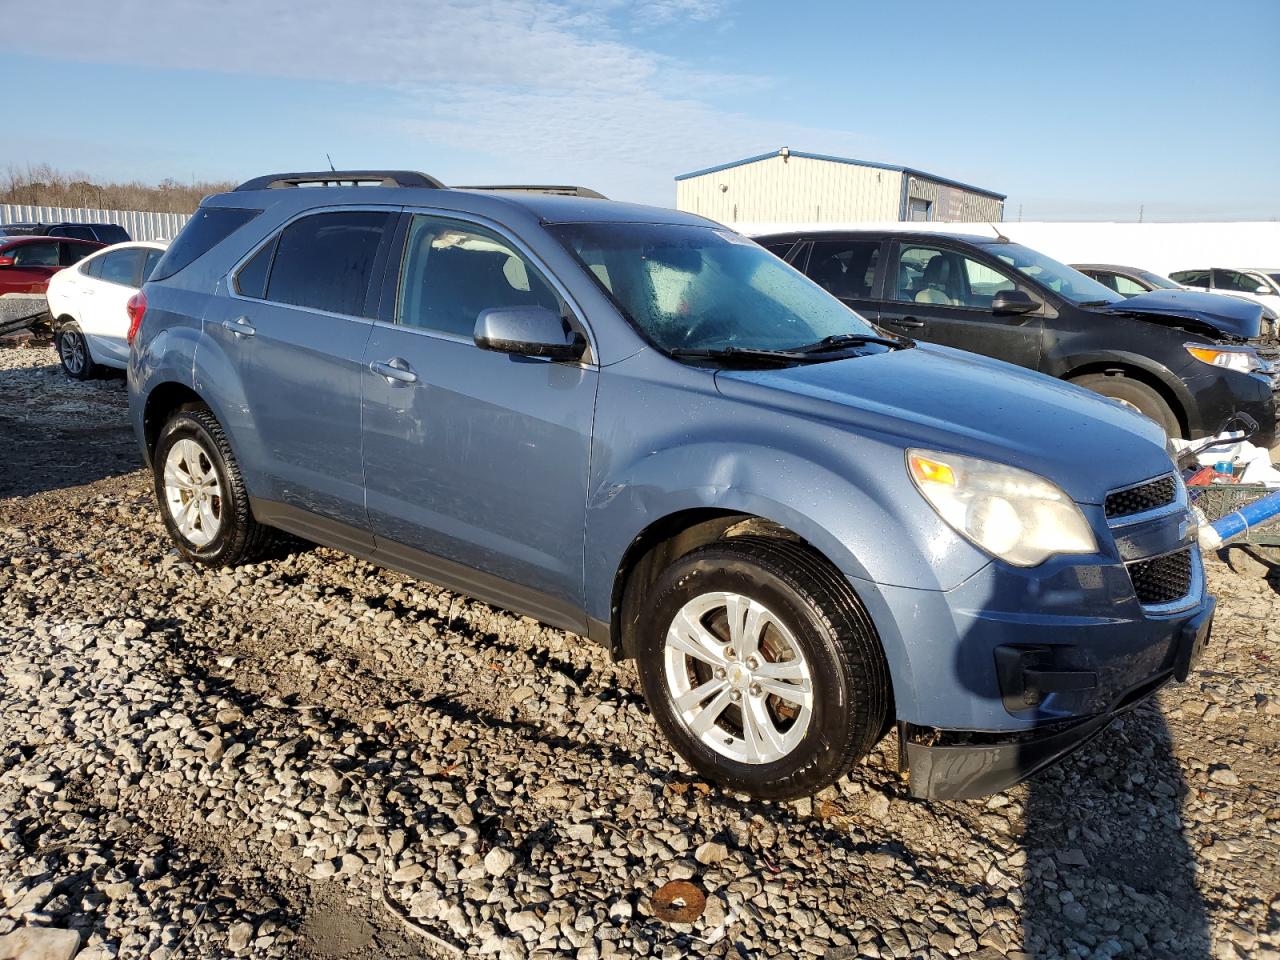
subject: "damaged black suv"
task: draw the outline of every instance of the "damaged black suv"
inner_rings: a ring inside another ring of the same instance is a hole
[[[1184,290],[1159,290],[1128,298],[1069,267],[1006,238],[926,232],[921,231],[802,231],[754,238],[870,320],[889,331],[1001,359],[1075,383],[1133,407],[1161,425],[1169,435],[1193,439],[1214,434],[1231,414],[1246,412],[1261,426],[1254,442],[1270,446],[1275,441],[1277,348],[1273,330],[1261,335],[1261,306],[1241,300]]]

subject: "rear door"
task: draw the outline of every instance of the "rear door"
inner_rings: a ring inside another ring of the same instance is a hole
[[[880,306],[878,299],[878,276],[888,243],[878,238],[832,240],[816,239],[810,242],[805,271],[807,276],[867,319],[877,322]]]
[[[139,247],[127,247],[106,253],[95,261],[95,275],[75,277],[76,312],[82,331],[89,342],[92,355],[97,359],[127,366],[129,349],[126,339],[129,322],[126,307],[128,300],[139,289],[142,267],[147,251]]]
[[[371,279],[381,271],[398,207],[320,210],[296,218],[247,257],[211,301],[203,322],[204,338],[217,349],[202,347],[200,368],[214,379],[222,366],[225,380],[242,382],[243,396],[228,395],[222,414],[235,421],[228,431],[241,446],[238,454],[260,517],[304,535],[313,528],[318,537],[359,552],[373,548],[365,511],[360,422],[361,360],[373,324],[378,288]]]
[[[479,349],[472,336],[478,315],[488,308],[539,305],[570,315],[565,296],[534,257],[512,236],[495,227],[456,217],[418,214],[408,224],[394,293],[383,296],[386,323],[376,324],[365,352],[363,403],[364,456],[368,511],[380,558],[559,625],[581,630],[583,541],[591,432],[598,372],[593,363],[552,361]]]
[[[885,328],[928,341],[978,353],[1034,369],[1039,367],[1042,350],[1043,328],[1042,309],[1031,314],[1009,315],[993,313],[992,302],[996,292],[1021,288],[1041,301],[1043,296],[988,260],[960,247],[943,243],[899,240],[892,245],[879,310],[879,321]]]

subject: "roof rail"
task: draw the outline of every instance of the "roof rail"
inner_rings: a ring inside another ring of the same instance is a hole
[[[423,173],[412,171],[382,170],[331,170],[329,171],[280,173],[256,177],[241,184],[235,188],[235,192],[296,187],[304,185],[329,186],[347,186],[374,185],[392,187],[412,187],[442,189],[446,186],[435,178]]]
[[[590,188],[573,185],[472,185],[470,186],[455,186],[455,189],[490,191],[506,191],[544,193],[595,199],[607,199],[604,195]]]

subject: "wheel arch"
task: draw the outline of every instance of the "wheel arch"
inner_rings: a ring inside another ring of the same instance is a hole
[[[181,410],[209,406],[205,400],[190,386],[174,381],[166,381],[156,385],[148,392],[143,409],[143,430],[147,456],[149,461],[154,454],[161,429],[173,414]]]
[[[1189,435],[1190,425],[1190,398],[1182,382],[1143,363],[1132,360],[1092,359],[1079,362],[1062,375],[1062,379],[1072,382],[1085,376],[1092,375],[1120,376],[1139,382],[1153,389],[1169,407],[1177,421],[1184,437]]]

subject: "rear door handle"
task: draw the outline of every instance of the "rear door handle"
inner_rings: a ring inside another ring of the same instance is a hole
[[[412,384],[418,382],[418,376],[405,359],[399,357],[395,357],[388,361],[372,361],[369,366],[373,373],[382,377],[392,384]]]
[[[234,320],[224,320],[222,324],[224,328],[232,333],[239,338],[256,336],[256,330],[250,323],[247,317],[242,316]]]
[[[925,326],[925,321],[917,319],[913,317],[906,317],[890,321],[888,321],[902,327],[915,328],[920,328]]]

